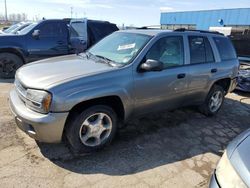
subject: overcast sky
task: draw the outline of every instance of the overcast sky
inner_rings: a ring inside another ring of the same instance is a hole
[[[28,14],[29,20],[36,16],[48,18],[61,18],[70,17],[71,7],[73,7],[73,16],[78,18],[87,17],[93,19],[107,20],[115,23],[119,25],[123,24],[128,25],[132,24],[138,26],[155,25],[159,25],[160,19],[160,11],[179,11],[196,10],[215,9],[238,8],[250,8],[250,0],[209,0],[204,1],[198,0],[7,0],[8,13],[22,13],[24,12]],[[0,0],[0,14],[4,14],[4,0]]]

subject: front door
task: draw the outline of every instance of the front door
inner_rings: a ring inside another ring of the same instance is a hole
[[[28,43],[27,41],[29,56],[29,61],[33,61],[46,58],[62,55],[65,55],[69,53],[68,50],[68,32],[66,23],[62,22],[45,22],[44,24],[38,25],[39,26],[33,30],[39,30],[39,34],[40,33],[38,37],[33,37],[31,32],[28,37]]]
[[[185,96],[185,92],[187,91],[187,81],[186,79],[187,69],[185,65],[183,38],[182,36],[170,36],[159,39],[152,47],[148,52],[144,59],[142,63],[149,59],[160,61],[164,64],[164,70],[157,72],[145,72],[143,73],[137,72],[134,77],[135,83],[135,111],[141,114],[150,112],[158,110],[169,109],[175,108],[181,106]]]

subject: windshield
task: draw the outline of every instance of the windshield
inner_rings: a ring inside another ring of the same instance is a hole
[[[139,52],[146,44],[150,39],[151,37],[147,35],[138,34],[134,33],[127,33],[117,32],[110,35],[99,42],[89,50],[90,53],[96,56],[101,56],[112,61],[116,63],[123,64],[131,63],[130,62]]]
[[[30,25],[19,31],[18,34],[22,34],[20,35],[26,34],[34,28],[37,24],[38,23],[34,23]]]

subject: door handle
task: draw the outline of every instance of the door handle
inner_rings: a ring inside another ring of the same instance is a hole
[[[62,41],[57,41],[57,44],[61,45],[65,43]]]
[[[182,79],[186,77],[186,74],[184,73],[180,74],[178,74],[177,77],[178,79]]]
[[[216,73],[218,71],[215,67],[215,69],[211,69],[211,73]]]

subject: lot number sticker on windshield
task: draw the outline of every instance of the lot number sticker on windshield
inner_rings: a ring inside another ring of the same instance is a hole
[[[122,50],[132,49],[136,47],[134,46],[137,44],[133,43],[132,44],[120,45],[119,45],[117,50],[119,51]]]

